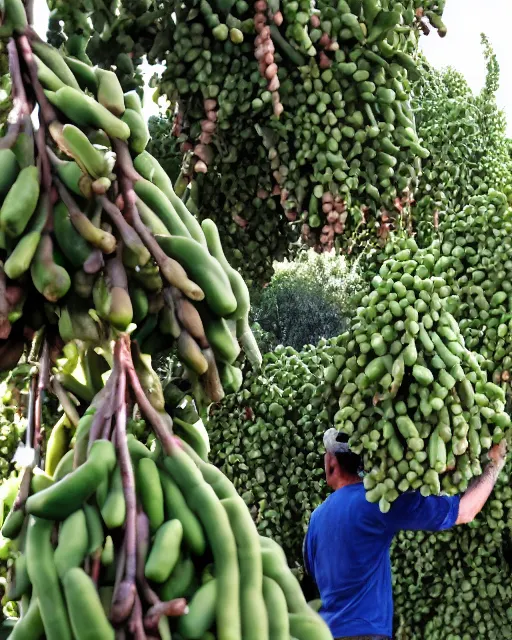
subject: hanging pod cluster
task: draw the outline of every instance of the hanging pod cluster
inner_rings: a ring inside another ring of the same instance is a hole
[[[336,6],[322,2],[313,9],[306,3],[255,3],[253,15],[246,3],[233,3],[211,15],[202,1],[197,9],[188,7],[179,15],[166,70],[160,86],[180,107],[175,129],[192,155],[191,170],[203,172],[224,162],[224,146],[235,157],[248,145],[267,151],[274,187],[270,193],[278,195],[289,220],[303,221],[302,233],[309,242],[327,249],[350,240],[353,232],[364,227],[372,237],[376,219],[379,223],[381,206],[396,215],[394,201],[415,191],[422,161],[429,153],[419,142],[410,105],[411,80],[417,77],[415,57],[420,31],[428,32],[427,19],[443,36],[446,31],[441,20],[443,2],[425,9],[420,3],[341,2]],[[246,34],[241,44],[235,39],[218,39],[215,23],[224,16],[228,25],[237,23]],[[250,61],[251,20],[255,28],[254,50],[258,65]],[[213,114],[205,108],[209,101],[214,101]],[[215,123],[206,133],[204,123],[209,120]],[[212,180],[207,173],[202,179],[206,185]],[[229,173],[238,174],[235,164]],[[208,203],[206,199],[203,206],[206,215]]]
[[[30,484],[25,483],[3,525],[2,536],[15,540],[18,551],[11,571],[6,599],[20,602],[22,616],[12,629],[10,639],[50,638],[105,639],[146,636],[187,640],[259,640],[276,637],[298,640],[332,640],[332,636],[322,619],[309,607],[278,543],[260,536],[245,504],[230,481],[220,470],[202,460],[190,446],[172,434],[170,417],[156,411],[140,386],[126,337],[121,337],[115,345],[113,370],[105,386],[81,416],[68,451],[62,452],[50,474],[33,473]],[[133,435],[127,434],[127,412],[135,401],[154,433],[151,449]]]
[[[510,258],[512,251],[510,236],[512,229],[512,210],[504,193],[492,189],[485,195],[475,196],[457,213],[447,214],[440,218],[439,237],[441,241],[442,260],[448,276],[453,282],[453,288],[456,292],[458,301],[453,310],[456,315],[467,346],[484,357],[483,365],[495,383],[500,385],[508,396],[512,356],[510,345],[510,295],[509,272],[512,265]]]
[[[394,201],[408,200],[416,188],[422,160],[430,153],[419,141],[410,104],[411,80],[417,77],[415,57],[423,18],[412,2],[398,3],[348,2],[318,3],[318,12],[306,13],[303,7],[292,2],[284,8],[284,16],[294,25],[289,28],[306,53],[305,64],[297,66],[301,78],[294,81],[294,91],[288,108],[285,92],[283,122],[290,117],[293,139],[287,152],[278,156],[286,171],[280,183],[286,192],[287,206],[301,215],[303,236],[323,249],[347,245],[357,249],[365,236],[374,239],[399,217]],[[309,176],[309,185],[301,178],[304,174]]]
[[[510,426],[510,418],[505,411],[505,394],[500,387],[489,381],[481,365],[483,357],[471,352],[465,345],[461,330],[451,311],[460,302],[446,280],[441,247],[436,242],[427,249],[418,249],[413,238],[388,244],[389,257],[382,265],[368,295],[364,296],[356,318],[346,335],[346,357],[341,366],[328,369],[326,373],[340,393],[335,425],[350,436],[349,442],[354,452],[363,454],[366,476],[367,499],[379,503],[381,510],[387,511],[400,493],[412,489],[420,490],[423,495],[438,494],[442,490],[449,494],[465,491],[472,476],[481,474],[480,455],[504,437]]]
[[[206,1],[195,7],[185,7],[179,12],[176,28],[160,57],[166,66],[159,84],[159,92],[167,95],[179,110],[171,126],[183,152],[183,182],[191,181],[192,193],[197,188],[196,206],[199,217],[210,217],[216,222],[226,239],[226,251],[230,260],[243,274],[247,281],[260,285],[268,282],[272,273],[272,261],[287,256],[291,245],[298,240],[299,228],[282,215],[281,195],[272,174],[278,159],[272,159],[264,143],[267,136],[276,137],[268,126],[272,110],[272,93],[267,89],[268,80],[260,74],[254,54],[254,28],[251,9],[245,2],[235,3],[226,19],[221,11],[214,12]],[[233,24],[243,21],[244,41],[240,43],[221,37],[230,28],[218,21],[231,21],[233,15]],[[249,25],[251,33],[245,33]]]
[[[227,254],[234,265],[244,270],[248,261],[239,255],[249,253],[257,268],[254,278],[264,283],[271,271],[272,257],[286,253],[288,241],[279,239],[288,220],[292,222],[291,240],[301,231],[310,244],[327,249],[335,245],[351,245],[353,233],[374,239],[376,227],[385,235],[388,223],[398,216],[394,199],[409,198],[416,185],[422,159],[429,154],[418,138],[410,105],[410,80],[417,76],[415,59],[419,35],[434,27],[442,36],[447,32],[441,20],[445,2],[347,2],[318,4],[313,10],[307,3],[245,2],[210,2],[203,0],[178,7],[175,20],[149,4],[147,14],[136,18],[138,9],[123,9],[111,30],[105,24],[105,12],[94,12],[91,16],[102,41],[115,40],[115,48],[129,39],[147,52],[150,61],[166,62],[157,90],[177,106],[173,132],[181,142],[187,179],[201,177],[200,217],[214,217],[220,228],[236,234]],[[78,16],[70,18],[70,12],[79,10],[56,2],[52,20],[64,21],[70,44],[74,48],[74,26],[79,24]],[[81,43],[94,62],[105,65],[96,43]],[[137,38],[137,26],[142,19],[152,26],[140,28],[140,42]],[[147,30],[156,29],[155,41],[148,43]],[[83,2],[83,15],[89,15],[91,7]],[[233,211],[238,193],[240,211]],[[278,214],[284,209],[286,221]]]
[[[248,324],[250,303],[247,285],[225,257],[219,232],[213,221],[205,219],[201,225],[177,195],[161,166],[145,149],[149,138],[140,100],[135,92],[124,93],[114,72],[93,67],[40,41],[21,18],[8,45],[13,71],[13,92],[19,107],[0,148],[2,205],[0,211],[0,287],[4,293],[0,301],[0,350],[5,354],[0,365],[7,368],[19,359],[25,325],[35,330],[46,323],[55,324],[65,343],[76,339],[95,346],[108,338],[110,330],[132,331],[143,352],[149,354],[175,347],[190,374],[211,400],[221,400],[224,386],[235,390],[241,374],[235,363],[243,344],[252,363],[258,364],[260,356]],[[34,134],[29,117],[34,102],[39,107],[40,129]],[[14,19],[6,13],[7,25]]]

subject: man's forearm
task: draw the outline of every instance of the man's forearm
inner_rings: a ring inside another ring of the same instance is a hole
[[[473,480],[468,489],[461,499],[459,509],[459,513],[456,524],[466,524],[472,521],[481,511],[488,499],[495,485],[500,472],[504,465],[504,461],[500,461],[499,463],[491,462],[486,466],[482,474]]]

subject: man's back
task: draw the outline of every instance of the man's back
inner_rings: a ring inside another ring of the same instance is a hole
[[[363,483],[355,483],[336,490],[313,514],[305,543],[305,561],[307,571],[314,579],[319,589],[322,600],[322,615],[329,626],[334,637],[369,635],[379,635],[391,637],[393,612],[389,550],[394,534],[401,529],[441,530],[453,526],[458,514],[458,498],[424,498],[415,493],[403,494],[388,514],[382,514],[377,506],[366,501]]]

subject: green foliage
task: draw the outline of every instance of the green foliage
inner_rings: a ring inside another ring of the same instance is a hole
[[[361,280],[357,260],[351,262],[347,258],[331,253],[320,254],[312,250],[298,254],[295,260],[274,263],[274,274],[269,284],[261,293],[254,309],[254,318],[263,329],[273,334],[278,343],[291,346],[299,350],[306,344],[315,344],[322,338],[329,338],[342,334],[347,327],[347,319],[352,315],[354,308],[351,299],[355,292],[361,288]]]
[[[181,168],[183,156],[181,152],[176,138],[172,133],[172,123],[166,116],[151,116],[148,121],[148,126],[151,138],[147,147],[147,151],[157,159],[174,184],[178,178]]]
[[[263,329],[260,324],[256,322],[251,327],[257,343],[260,349],[261,353],[268,353],[274,350],[278,345],[278,341],[275,335],[272,333]]]

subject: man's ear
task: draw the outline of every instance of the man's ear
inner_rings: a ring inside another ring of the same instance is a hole
[[[337,461],[335,455],[331,453],[327,453],[326,456],[325,462],[326,472],[327,474],[332,475],[336,470]]]

